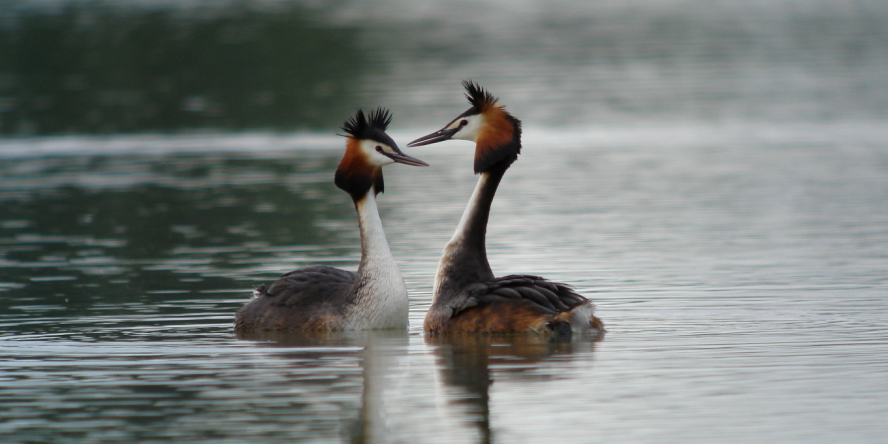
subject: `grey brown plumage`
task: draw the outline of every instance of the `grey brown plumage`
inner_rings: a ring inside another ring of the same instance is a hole
[[[354,302],[355,293],[352,289],[356,277],[355,273],[327,266],[316,265],[293,271],[283,275],[269,287],[261,284],[256,290],[256,300],[237,311],[235,329],[246,329],[257,325],[268,330],[327,330],[343,321],[346,314],[344,309]]]
[[[447,303],[437,308],[425,322],[424,327],[428,332],[437,333],[455,331],[486,333],[509,331],[532,331],[543,332],[548,330],[562,332],[564,327],[563,322],[570,322],[561,315],[583,305],[591,305],[591,301],[575,292],[571,287],[536,276],[528,275],[510,275],[486,281],[468,284],[455,296],[448,299]]]

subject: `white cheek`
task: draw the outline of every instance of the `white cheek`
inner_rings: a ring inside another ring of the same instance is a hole
[[[473,142],[477,141],[479,130],[481,126],[481,121],[480,117],[475,119],[471,119],[467,125],[466,125],[452,137],[453,139],[473,141]]]
[[[376,161],[378,166],[382,166],[389,165],[393,163],[395,163],[394,160],[387,156],[377,153],[377,159]]]
[[[383,166],[388,165],[394,162],[392,159],[377,151],[376,148],[379,144],[373,141],[363,141],[361,145],[361,150],[365,153],[366,157],[371,164],[375,166]]]
[[[383,166],[388,165],[395,162],[387,156],[374,150],[369,156],[371,163],[376,166]]]

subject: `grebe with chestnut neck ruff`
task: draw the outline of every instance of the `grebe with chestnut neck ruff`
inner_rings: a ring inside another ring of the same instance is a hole
[[[384,188],[382,167],[394,163],[416,166],[428,166],[424,161],[405,155],[385,132],[392,118],[387,110],[380,108],[366,116],[360,109],[342,128],[347,138],[345,154],[338,166],[334,179],[336,186],[345,191],[352,197],[357,212],[361,241],[361,259],[356,273],[320,265],[312,266],[286,273],[269,287],[261,285],[254,292],[254,299],[237,311],[235,318],[235,329],[240,330],[276,330],[309,331],[406,328],[408,324],[408,302],[406,286],[389,248],[377,210],[376,197]]]
[[[490,268],[486,253],[485,241],[490,209],[495,193],[506,171],[519,155],[521,147],[521,123],[502,106],[498,99],[474,82],[465,80],[464,84],[471,107],[438,131],[415,140],[407,145],[412,147],[426,145],[452,139],[468,140],[475,143],[474,169],[480,178],[454,235],[445,247],[436,273],[432,305],[424,320],[424,330],[429,333],[471,332],[478,333],[548,332],[560,335],[583,332],[600,335],[604,332],[603,323],[593,314],[594,308],[591,300],[580,295],[567,285],[530,275],[513,275],[496,278]]]

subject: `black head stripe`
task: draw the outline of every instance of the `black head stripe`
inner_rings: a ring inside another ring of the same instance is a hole
[[[387,145],[394,148],[397,148],[397,146],[393,139],[381,130],[374,129],[369,131],[365,139],[373,140],[373,141]]]
[[[481,112],[479,109],[473,106],[446,124],[443,128],[448,128],[456,122],[464,118],[480,114]]]
[[[480,114],[481,110],[477,107],[473,106],[458,116],[452,122],[451,120],[451,124],[456,121],[463,118]]]

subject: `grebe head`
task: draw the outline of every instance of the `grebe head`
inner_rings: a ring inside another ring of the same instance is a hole
[[[506,111],[497,98],[474,82],[467,80],[462,83],[466,90],[466,97],[472,106],[438,131],[422,137],[407,144],[411,147],[427,145],[451,139],[472,141],[476,143],[475,161],[474,165],[476,173],[509,166],[516,160],[521,148],[520,138],[521,132],[521,122]]]
[[[350,194],[355,201],[360,200],[372,186],[377,194],[385,190],[381,167],[395,162],[415,166],[429,166],[425,162],[405,154],[400,150],[395,142],[384,131],[393,119],[388,110],[380,107],[366,115],[361,109],[343,125],[342,129],[348,139],[346,143],[346,152],[337,168],[334,181],[337,186]]]

